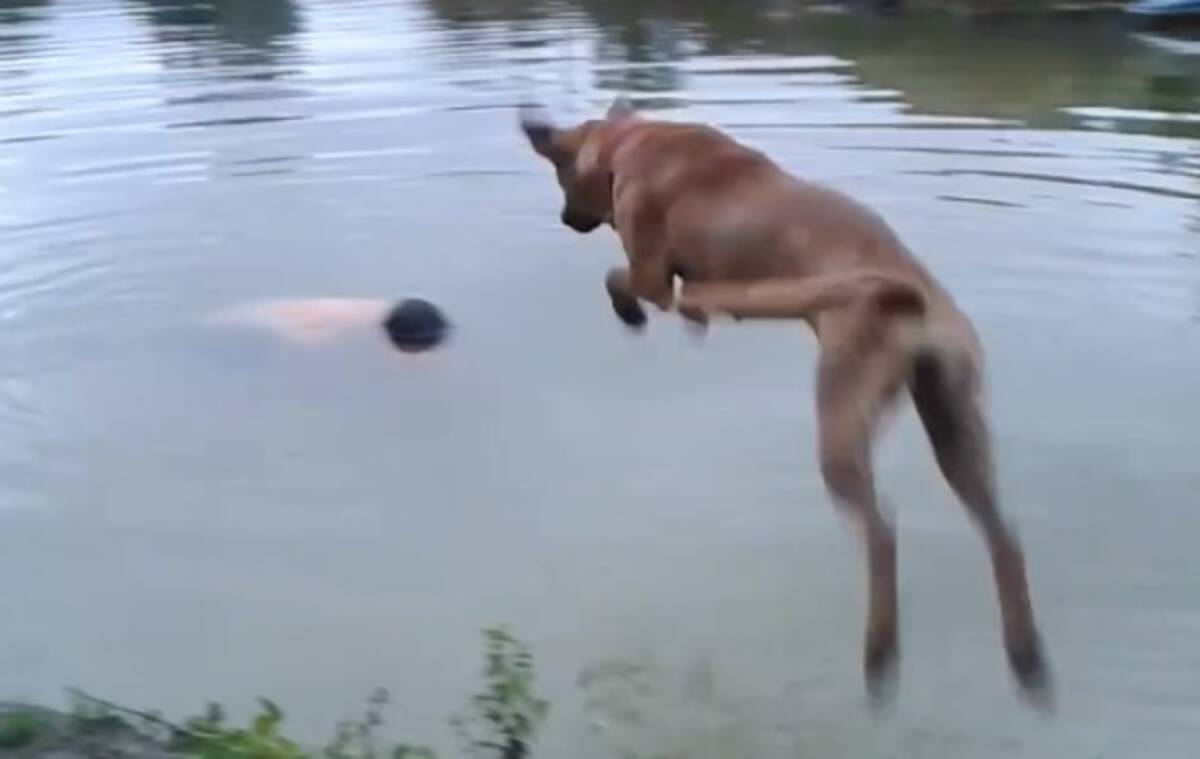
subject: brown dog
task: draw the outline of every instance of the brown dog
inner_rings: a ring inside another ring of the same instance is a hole
[[[761,154],[706,126],[644,120],[618,99],[605,118],[558,130],[537,109],[522,108],[521,125],[535,151],[552,162],[565,197],[561,221],[578,232],[588,232],[607,222],[620,237],[630,265],[609,271],[605,284],[617,316],[631,328],[645,325],[644,300],[702,325],[715,313],[740,318],[803,319],[814,329],[820,345],[817,385],[820,466],[828,491],[861,532],[867,548],[870,590],[863,666],[871,693],[880,694],[898,656],[894,529],[878,510],[871,465],[871,440],[881,416],[907,387],[930,439],[941,470],[981,530],[990,551],[1009,663],[1025,693],[1046,698],[1049,680],[1028,593],[1022,550],[998,509],[989,437],[978,397],[981,385],[981,349],[973,327],[947,294],[876,214],[838,192],[795,179]]]

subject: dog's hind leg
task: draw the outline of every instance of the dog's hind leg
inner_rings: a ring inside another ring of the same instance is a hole
[[[818,441],[821,472],[826,486],[836,505],[847,515],[866,547],[868,571],[868,608],[864,647],[864,673],[869,691],[878,700],[888,697],[898,656],[895,530],[879,509],[874,486],[871,459],[871,442],[879,419],[896,398],[903,383],[905,369],[897,353],[880,345],[864,352],[855,338],[831,345],[823,340],[817,380]]]
[[[914,359],[910,388],[916,408],[931,441],[941,471],[980,529],[989,549],[1002,620],[1004,641],[1011,669],[1026,695],[1047,706],[1051,697],[1049,673],[1036,627],[1028,589],[1022,549],[1017,539],[1003,520],[996,495],[990,437],[978,397],[978,383],[976,368],[965,355],[931,350],[920,354]]]

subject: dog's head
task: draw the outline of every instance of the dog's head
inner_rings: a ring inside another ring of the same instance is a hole
[[[564,198],[561,218],[564,224],[580,233],[590,232],[605,222],[611,222],[613,201],[612,194],[613,176],[605,147],[610,126],[620,120],[634,117],[633,109],[626,99],[617,98],[604,119],[589,120],[570,128],[556,128],[542,109],[530,106],[522,107],[520,115],[521,127],[534,150],[553,164]]]

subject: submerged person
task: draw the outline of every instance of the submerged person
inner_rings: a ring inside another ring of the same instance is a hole
[[[450,325],[438,307],[424,299],[410,298],[393,304],[381,299],[365,298],[281,298],[246,302],[218,312],[208,319],[209,324],[246,327],[263,330],[284,341],[300,344],[321,344],[367,328],[380,328],[394,347],[408,353],[425,351],[439,345],[449,333]]]

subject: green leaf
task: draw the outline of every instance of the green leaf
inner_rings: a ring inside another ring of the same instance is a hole
[[[273,701],[260,697],[259,702],[262,710],[253,720],[252,727],[254,734],[263,737],[270,737],[275,735],[278,727],[283,718],[283,712]]]
[[[15,711],[8,714],[0,715],[0,749],[17,749],[31,744],[37,737],[39,730],[39,722],[33,714],[25,711]]]

